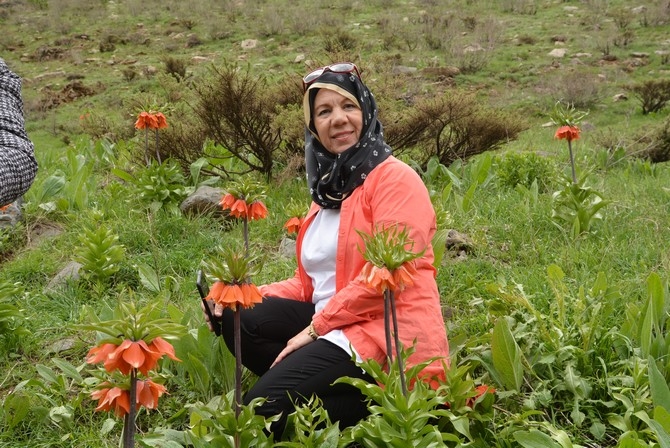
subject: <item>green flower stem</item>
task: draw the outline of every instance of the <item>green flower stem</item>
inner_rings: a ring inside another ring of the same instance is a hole
[[[156,139],[155,146],[155,151],[157,160],[159,165],[162,163],[159,151],[159,131],[157,128],[155,131],[155,141]]]
[[[242,400],[241,395],[241,378],[242,374],[241,353],[241,329],[240,314],[241,308],[238,304],[235,309],[234,314],[234,339],[235,361],[235,415],[236,419],[239,418]],[[240,438],[239,433],[236,432],[234,438],[235,448],[240,448]]]
[[[394,332],[395,345],[396,353],[396,357],[402,390],[404,396],[407,396],[407,388],[404,369],[403,360],[401,354],[401,349],[398,331],[397,313],[396,312],[395,299],[393,291],[389,291],[389,298],[392,316]]]
[[[386,343],[386,347],[387,359],[390,369],[390,366],[393,361],[391,337],[390,320],[390,297],[391,291],[387,289],[384,292],[384,320]]]
[[[249,253],[249,245],[248,224],[248,219],[245,217],[243,221],[243,233],[244,237],[245,253],[245,257],[247,257],[248,259]]]
[[[573,184],[577,184],[576,170],[575,167],[574,157],[571,144],[571,140],[569,138],[567,141],[568,145],[570,160],[571,165],[572,175]]]
[[[144,152],[145,162],[147,166],[149,166],[148,147],[148,128],[145,127],[145,148]]]
[[[136,408],[137,372],[136,368],[132,368],[130,372],[130,378],[129,399],[130,405],[129,412],[126,414],[124,422],[123,441],[123,448],[134,448],[135,444],[134,442],[135,430]]]

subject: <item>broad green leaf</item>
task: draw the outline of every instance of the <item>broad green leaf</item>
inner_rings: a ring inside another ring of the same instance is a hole
[[[159,277],[155,270],[150,266],[144,263],[138,263],[137,268],[141,283],[151,292],[156,293],[160,292],[161,288]]]
[[[651,428],[654,432],[657,438],[660,448],[670,448],[670,435],[664,429],[661,424],[654,420],[650,420],[649,424]]]
[[[670,389],[663,375],[659,370],[654,359],[650,356],[648,360],[649,381],[651,392],[653,402],[655,406],[662,406],[666,411],[670,412]]]
[[[81,383],[83,380],[77,368],[70,363],[62,359],[57,358],[53,358],[52,361],[66,376],[74,380],[78,383]]]
[[[661,406],[657,406],[654,408],[654,412],[653,416],[654,420],[658,422],[663,428],[666,432],[670,432],[670,412]]]
[[[501,318],[496,323],[493,332],[491,345],[493,365],[503,380],[503,386],[512,390],[519,391],[523,377],[523,367],[522,367],[520,350],[513,336],[505,319]]]
[[[533,429],[529,431],[518,431],[513,433],[514,438],[523,448],[560,448],[562,447],[547,435],[537,430]]]

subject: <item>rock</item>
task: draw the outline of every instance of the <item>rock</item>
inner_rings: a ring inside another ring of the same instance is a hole
[[[306,55],[301,53],[301,54],[296,55],[296,56],[293,62],[295,63],[299,63],[305,61]]]
[[[225,192],[220,188],[216,188],[208,186],[202,186],[189,196],[181,203],[180,208],[183,214],[193,216],[210,214],[219,217],[226,215],[219,204]]]
[[[447,238],[445,243],[447,250],[456,251],[460,256],[464,256],[460,252],[469,252],[473,249],[474,245],[469,237],[465,234],[463,234],[453,229],[448,231]]]
[[[74,261],[70,261],[61,271],[54,276],[44,289],[42,293],[47,294],[54,292],[64,285],[69,281],[75,281],[79,280],[80,276],[80,271],[82,267],[80,263]]]
[[[5,210],[0,210],[0,228],[6,228],[13,227],[20,221],[22,217],[22,213],[21,209],[22,199],[18,199],[18,200],[6,206]]]
[[[615,102],[624,101],[628,100],[628,96],[624,93],[619,93],[615,95],[614,95],[612,99]]]
[[[293,238],[285,237],[280,241],[279,253],[282,258],[295,258],[296,254],[296,242]]]
[[[198,64],[202,63],[211,62],[211,59],[207,57],[201,56],[193,56],[191,59],[192,62]]]
[[[557,48],[548,53],[548,54],[550,57],[559,58],[564,58],[567,53],[567,49],[563,48]]]
[[[50,345],[47,349],[47,353],[52,355],[56,355],[62,352],[70,350],[75,347],[76,341],[71,338],[59,340]]]
[[[479,44],[473,44],[475,45],[470,45],[463,48],[463,50],[462,50],[464,54],[469,53],[473,53],[477,52],[484,51],[484,48]]]
[[[241,42],[241,47],[246,50],[255,48],[257,46],[258,42],[256,39],[246,39]]]
[[[630,55],[634,58],[647,58],[649,57],[649,53],[643,52],[634,52]]]
[[[405,66],[397,65],[392,68],[392,73],[396,75],[405,74],[412,74],[417,72],[417,68],[415,67],[411,67]]]
[[[421,70],[422,75],[426,77],[434,77],[439,79],[444,78],[452,78],[460,74],[460,68],[451,66],[447,66],[445,67],[427,67]]]

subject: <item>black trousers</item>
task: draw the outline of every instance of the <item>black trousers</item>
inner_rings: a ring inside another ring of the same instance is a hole
[[[341,428],[353,425],[369,414],[364,395],[355,387],[344,384],[331,385],[335,380],[345,376],[363,379],[370,382],[375,380],[358,367],[347,352],[328,341],[320,339],[293,352],[270,370],[270,366],[291,338],[308,326],[314,313],[314,304],[279,298],[269,297],[255,307],[241,310],[241,348],[243,365],[260,377],[242,400],[246,404],[258,397],[268,398],[266,402],[255,411],[259,414],[268,417],[282,413],[281,419],[273,424],[271,430],[279,439],[286,424],[286,417],[295,410],[294,403],[303,403],[315,395],[321,400],[332,422],[339,422]],[[222,334],[230,351],[234,354],[233,333],[233,312],[225,309],[223,317]]]

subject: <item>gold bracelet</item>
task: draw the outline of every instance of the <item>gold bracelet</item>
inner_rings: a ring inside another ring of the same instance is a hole
[[[314,327],[313,322],[310,322],[310,324],[308,327],[308,334],[313,340],[317,340],[319,336],[317,332],[315,331]]]

